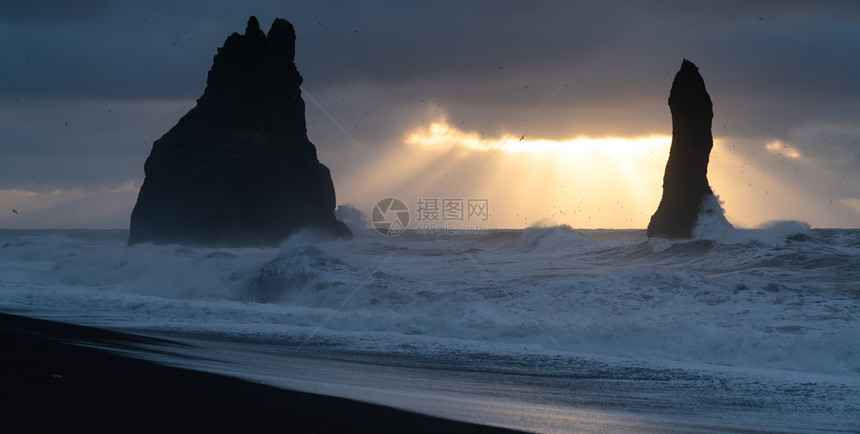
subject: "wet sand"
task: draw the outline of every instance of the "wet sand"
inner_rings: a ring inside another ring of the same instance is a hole
[[[234,432],[325,433],[398,432],[423,433],[490,433],[513,432],[508,430],[448,420],[351,400],[291,391],[224,376],[159,365],[148,361],[130,358],[99,348],[106,346],[119,349],[144,345],[151,347],[178,345],[169,341],[98,329],[4,314],[0,316],[0,432]]]

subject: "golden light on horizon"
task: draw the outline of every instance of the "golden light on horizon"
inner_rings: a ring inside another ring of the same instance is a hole
[[[597,137],[579,136],[561,140],[547,140],[534,133],[490,135],[458,128],[443,119],[410,128],[397,146],[391,146],[387,152],[373,159],[368,166],[352,165],[353,171],[343,174],[338,185],[338,196],[368,214],[375,201],[385,197],[399,197],[414,212],[421,200],[429,198],[487,199],[491,217],[481,224],[489,228],[522,228],[535,225],[569,225],[574,228],[645,229],[662,196],[662,182],[672,136],[655,134],[635,137]],[[787,173],[801,172],[820,177],[821,170],[801,154],[795,146],[774,140],[745,145],[747,150],[757,145],[765,148],[765,155],[738,152],[736,141],[715,138],[708,173],[710,184],[722,201],[729,221],[739,227],[755,227],[780,218],[806,220],[802,211],[814,208],[817,196],[802,192],[786,180]],[[841,201],[846,210],[856,209],[858,203]],[[438,222],[456,226],[459,222]]]
[[[600,153],[623,159],[651,154],[658,150],[667,150],[671,140],[671,136],[655,135],[628,138],[620,137],[607,137],[593,138],[586,136],[579,136],[563,141],[528,138],[526,134],[521,136],[507,135],[496,138],[482,138],[479,133],[462,131],[440,120],[432,123],[427,127],[418,129],[408,134],[405,143],[431,148],[449,149],[456,146],[479,151],[490,151],[501,150],[505,152],[516,153],[528,152],[539,153],[549,152],[561,154],[577,154]]]
[[[87,190],[75,188],[65,190],[55,189],[43,191],[31,191],[24,189],[0,189],[0,202],[10,210],[6,213],[0,213],[0,227],[12,229],[98,228],[118,229],[127,228],[129,215],[135,203],[140,186],[136,181],[128,181],[121,185],[106,186],[96,189]],[[63,217],[62,225],[58,225],[55,218],[59,215]]]
[[[414,208],[420,198],[480,198],[489,200],[491,214],[485,226],[492,228],[523,228],[542,221],[547,224],[565,224],[579,228],[644,228],[660,199],[662,176],[671,140],[669,136],[652,135],[640,137],[575,137],[565,140],[551,140],[523,135],[503,134],[491,137],[476,131],[464,131],[441,119],[412,129],[404,135],[403,144],[376,161],[372,169],[352,174],[350,180],[338,186],[338,196],[347,197],[363,210],[382,197],[398,197]]]

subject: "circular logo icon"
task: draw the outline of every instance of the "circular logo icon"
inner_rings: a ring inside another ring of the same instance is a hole
[[[371,222],[374,229],[383,236],[395,236],[399,235],[405,231],[410,219],[410,213],[406,204],[402,201],[396,198],[388,198],[380,199],[373,207],[371,213]]]

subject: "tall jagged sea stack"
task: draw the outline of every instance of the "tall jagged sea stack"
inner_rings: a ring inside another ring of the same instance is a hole
[[[329,169],[319,162],[314,145],[308,139],[300,86],[302,79],[294,63],[296,35],[293,27],[286,19],[276,18],[267,34],[263,33],[256,18],[251,16],[244,35],[233,33],[218,50],[207,80],[207,87],[195,106],[172,128],[155,142],[145,165],[145,179],[131,217],[129,245],[146,242],[212,246],[238,246],[275,245],[300,227],[315,228],[336,237],[352,237],[349,229],[334,217],[335,193]]]
[[[669,157],[664,174],[662,199],[647,228],[647,237],[678,238],[690,238],[706,197],[713,194],[707,179],[707,169],[710,152],[714,144],[711,131],[713,114],[712,102],[705,88],[704,80],[693,63],[684,59],[680,70],[675,76],[668,101],[672,118],[673,134]]]

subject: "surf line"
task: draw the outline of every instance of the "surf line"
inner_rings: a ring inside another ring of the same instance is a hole
[[[335,315],[340,312],[348,301],[361,289],[368,283],[371,279],[395,254],[393,253],[386,257],[368,276],[368,277],[345,298],[338,307],[327,316],[324,321],[311,331],[305,338],[293,351],[295,353],[299,352],[311,339],[317,335],[318,331],[326,325],[333,317]]]

